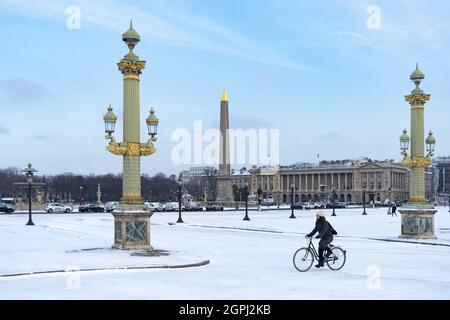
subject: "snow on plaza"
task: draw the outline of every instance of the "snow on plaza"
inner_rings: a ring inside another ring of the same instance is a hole
[[[151,234],[153,247],[170,255],[140,256],[131,251],[113,250],[113,217],[109,214],[41,214],[32,216],[36,226],[26,227],[27,216],[23,214],[0,215],[0,239],[3,245],[0,249],[0,299],[261,299],[448,299],[450,294],[450,215],[448,208],[441,207],[435,217],[437,240],[400,239],[400,216],[389,217],[386,208],[367,209],[368,216],[363,216],[361,208],[336,210],[337,216],[331,217],[331,210],[324,210],[326,216],[338,233],[333,244],[347,249],[347,263],[341,271],[333,271],[326,267],[301,273],[294,268],[292,261],[293,255],[298,248],[306,245],[305,235],[313,229],[316,211],[296,211],[297,219],[289,219],[290,210],[249,211],[251,222],[242,221],[244,211],[183,213],[184,224],[176,224],[178,213],[155,213],[152,218]],[[166,268],[170,265],[181,268]]]

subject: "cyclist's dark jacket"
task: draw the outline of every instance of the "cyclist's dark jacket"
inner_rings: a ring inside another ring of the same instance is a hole
[[[319,247],[322,249],[326,249],[326,248],[333,240],[333,235],[331,232],[329,223],[325,220],[321,221],[323,219],[317,219],[316,222],[315,227],[313,231],[306,236],[311,237],[317,232],[319,233],[319,238],[321,239],[319,243]]]

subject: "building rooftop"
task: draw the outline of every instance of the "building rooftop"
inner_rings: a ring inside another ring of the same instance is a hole
[[[433,164],[438,165],[450,165],[450,156],[441,156],[443,157],[438,157],[433,159]]]
[[[353,167],[357,167],[366,164],[371,163],[379,165],[397,165],[402,166],[402,164],[398,163],[391,159],[384,160],[382,161],[378,160],[374,160],[366,158],[362,158],[358,159],[354,159],[334,160],[325,160],[321,161],[317,164],[305,163],[297,163],[293,165],[285,166],[280,166],[281,169],[314,168],[318,169],[322,168],[337,167],[344,168]]]

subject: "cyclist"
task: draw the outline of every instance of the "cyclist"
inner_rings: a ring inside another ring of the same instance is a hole
[[[326,221],[325,216],[322,211],[316,212],[316,220],[315,227],[313,231],[306,236],[312,238],[318,231],[318,236],[315,238],[320,238],[318,256],[319,254],[319,263],[314,267],[319,268],[324,267],[324,252],[326,249],[326,256],[327,258],[331,255],[332,251],[328,246],[332,243],[333,237],[332,228],[330,224]]]

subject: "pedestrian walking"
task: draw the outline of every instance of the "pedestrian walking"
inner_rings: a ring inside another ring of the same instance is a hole
[[[394,215],[395,213],[395,216],[397,216],[397,212],[396,214],[397,208],[395,202],[392,204],[392,212],[391,210],[392,214],[392,218]]]

